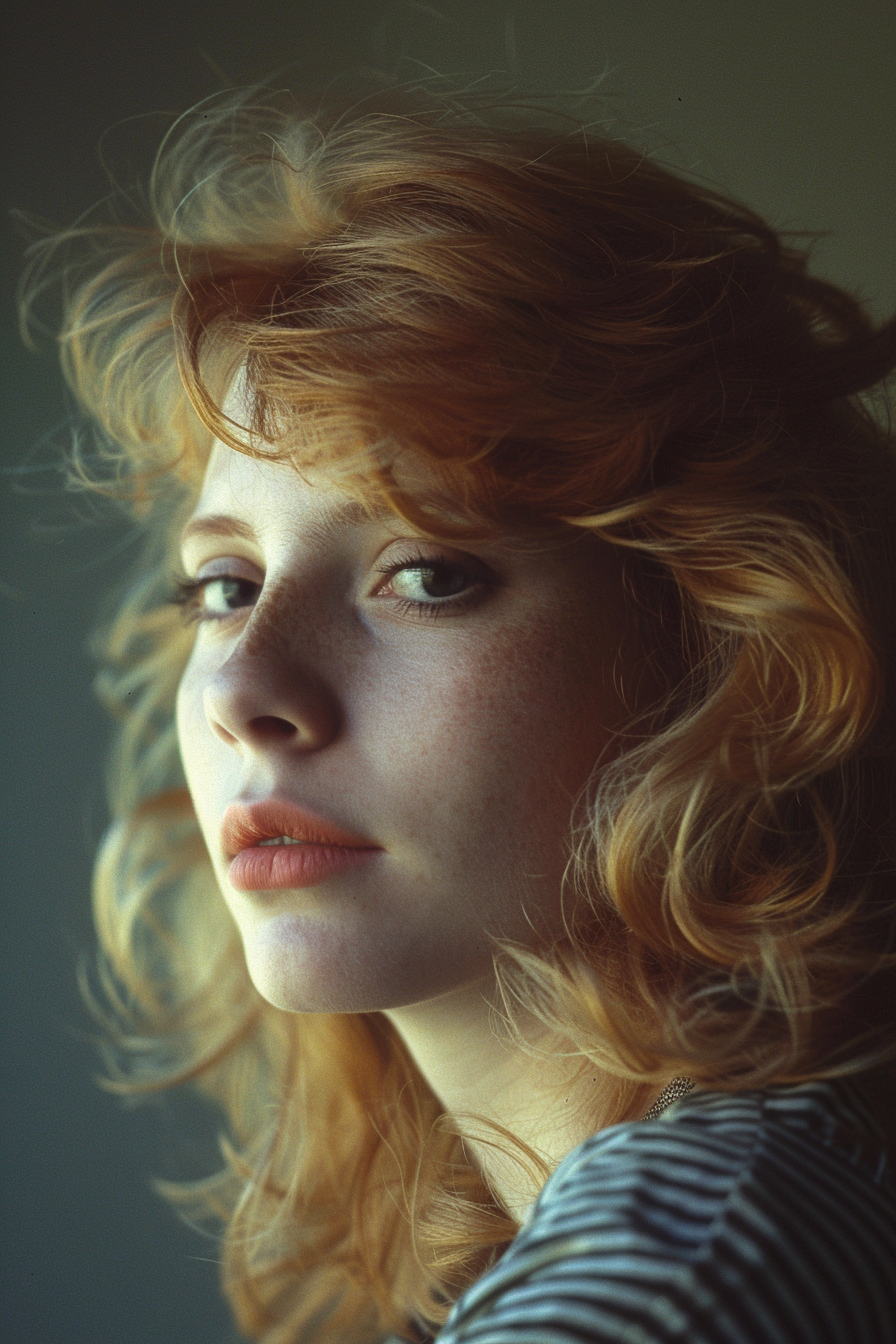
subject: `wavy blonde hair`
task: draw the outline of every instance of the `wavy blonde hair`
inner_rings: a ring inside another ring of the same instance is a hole
[[[564,941],[550,948],[499,947],[495,956],[509,1018],[521,1003],[615,1081],[610,1119],[634,1116],[651,1086],[677,1072],[729,1091],[881,1068],[896,1055],[893,676],[894,470],[891,434],[865,389],[881,388],[896,364],[896,323],[876,329],[855,300],[808,272],[806,258],[748,209],[564,118],[499,100],[416,88],[300,111],[291,95],[262,90],[211,100],[178,121],[156,159],[145,220],[84,225],[38,246],[27,285],[37,295],[67,247],[62,363],[81,404],[101,427],[105,470],[74,460],[74,478],[125,497],[146,526],[147,554],[101,644],[100,694],[122,723],[109,781],[113,820],[97,864],[95,899],[105,1020],[120,1049],[111,1087],[138,1093],[192,1080],[228,1117],[221,1173],[165,1193],[224,1222],[223,1282],[242,1331],[269,1344],[310,1339],[373,1341],[389,1330],[418,1335],[444,1319],[451,1301],[515,1234],[387,1019],[379,1015],[291,1015],[264,1003],[249,981],[238,934],[217,891],[181,776],[172,703],[192,639],[166,593],[174,535],[194,500],[212,440],[320,465],[359,499],[383,501],[432,535],[472,536],[532,527],[567,537],[581,528],[624,550],[626,581],[645,659],[664,690],[640,717],[630,750],[595,772],[571,819]],[[430,501],[400,490],[394,467],[411,456],[440,484]],[[237,427],[220,407],[236,368],[251,386],[251,423]],[[464,522],[449,523],[442,500],[461,501]]]

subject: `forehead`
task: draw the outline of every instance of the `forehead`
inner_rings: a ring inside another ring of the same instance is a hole
[[[256,457],[216,442],[210,455],[193,513],[182,532],[183,540],[205,533],[241,535],[269,530],[330,542],[347,530],[368,525],[463,545],[467,542],[485,543],[501,551],[539,551],[556,541],[556,528],[534,525],[509,526],[477,514],[412,455],[392,463],[394,486],[400,493],[400,508],[390,506],[384,487],[357,474],[350,483],[334,479],[325,467],[297,464],[272,457]]]
[[[181,544],[197,543],[204,536],[231,536],[259,540],[264,533],[321,547],[340,544],[346,533],[368,526],[396,535],[418,535],[464,548],[472,544],[498,559],[538,559],[578,565],[601,559],[601,570],[616,569],[620,559],[615,548],[579,529],[546,524],[503,527],[495,523],[484,527],[465,510],[461,502],[434,488],[424,465],[413,460],[395,475],[400,488],[427,504],[427,516],[422,522],[406,520],[374,492],[354,494],[334,482],[324,470],[308,470],[271,458],[256,458],[217,442],[211,452],[196,505],[181,534]]]
[[[420,449],[394,444],[383,457],[381,444],[364,444],[363,434],[342,443],[328,443],[299,422],[282,420],[283,437],[276,447],[262,448],[253,428],[255,397],[244,365],[235,375],[222,408],[234,431],[234,442],[252,450],[243,453],[216,439],[209,458],[195,511],[205,513],[222,506],[273,509],[280,513],[300,507],[302,517],[323,510],[344,526],[366,522],[395,525],[445,543],[480,543],[515,552],[541,551],[587,540],[585,532],[532,505],[519,503],[509,480],[503,483],[493,472],[475,470],[475,462],[442,460],[430,462]]]
[[[382,521],[395,516],[394,511],[372,494],[364,496],[346,490],[321,470],[299,468],[287,461],[252,456],[217,442],[213,448],[206,466],[195,508],[197,515],[214,511],[259,510],[266,512],[291,512],[297,509],[337,511],[346,523],[368,520]]]

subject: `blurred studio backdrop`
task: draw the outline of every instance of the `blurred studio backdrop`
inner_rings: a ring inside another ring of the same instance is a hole
[[[92,670],[85,644],[103,593],[131,560],[133,540],[129,526],[84,499],[65,498],[57,467],[70,412],[48,347],[39,358],[25,352],[15,332],[14,293],[22,246],[8,212],[16,210],[68,225],[109,190],[101,162],[125,153],[138,164],[174,113],[220,88],[271,76],[292,86],[369,66],[409,78],[429,70],[466,77],[502,71],[524,91],[583,89],[603,77],[608,130],[746,200],[779,227],[817,231],[816,270],[860,294],[879,318],[896,308],[896,99],[892,85],[896,14],[892,0],[494,0],[256,0],[30,1],[4,18],[4,191],[2,569],[4,820],[2,874],[4,1031],[3,1193],[5,1301],[0,1309],[0,1337],[22,1344],[221,1344],[237,1340],[218,1295],[214,1243],[182,1225],[151,1189],[151,1177],[198,1177],[215,1163],[214,1126],[202,1115],[184,1138],[187,1098],[128,1109],[94,1084],[101,1064],[87,1040],[91,1027],[75,988],[76,961],[90,947],[89,876],[92,851],[105,823],[101,766],[108,728],[90,693]]]

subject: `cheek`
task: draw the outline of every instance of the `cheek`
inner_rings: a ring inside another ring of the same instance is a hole
[[[439,667],[427,679],[403,688],[404,694],[393,706],[403,729],[392,736],[388,761],[409,807],[423,810],[432,818],[427,831],[439,839],[458,841],[468,851],[479,841],[507,860],[509,851],[543,842],[557,845],[566,837],[574,798],[610,740],[620,709],[605,666],[613,660],[582,648],[553,621],[544,620]]]
[[[191,761],[197,738],[197,730],[198,726],[195,703],[195,696],[191,685],[190,668],[188,664],[181,678],[177,691],[175,705],[175,721],[179,750],[185,770],[189,778]]]
[[[186,779],[202,829],[206,830],[212,800],[209,795],[210,765],[208,758],[210,743],[210,731],[204,711],[201,690],[193,667],[189,662],[179,684],[175,705],[175,721],[180,755]]]
[[[548,771],[563,779],[579,775],[584,767],[589,771],[619,718],[620,705],[612,683],[612,650],[589,649],[571,636],[566,626],[547,619],[532,623],[523,634],[500,643],[478,667],[464,690],[488,753],[499,757],[524,775],[542,776]]]

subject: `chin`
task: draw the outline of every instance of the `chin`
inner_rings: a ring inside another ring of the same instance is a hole
[[[251,979],[259,994],[274,1007],[290,1013],[347,1013],[369,1011],[380,1005],[366,1003],[367,996],[360,992],[357,983],[347,984],[344,969],[342,974],[327,974],[319,967],[297,964],[297,958],[290,955],[287,949],[273,955],[269,949],[262,955],[247,953],[247,963]]]
[[[393,940],[371,946],[369,939],[330,934],[276,921],[244,939],[248,970],[256,990],[270,1005],[290,1013],[355,1013],[382,1012],[403,1008],[439,997],[492,971],[491,957],[487,967],[464,968],[446,965],[442,978],[432,974],[438,958],[418,955],[402,957]]]
[[[245,947],[248,970],[257,991],[272,1006],[291,1013],[356,1013],[380,1011],[408,1001],[402,991],[409,988],[393,982],[384,983],[382,973],[385,968],[381,959],[361,961],[355,949],[344,947],[340,938],[309,937],[306,929],[299,938],[292,929],[284,937],[284,930],[268,929],[259,936],[246,940]]]

